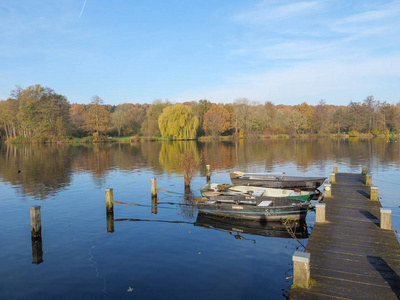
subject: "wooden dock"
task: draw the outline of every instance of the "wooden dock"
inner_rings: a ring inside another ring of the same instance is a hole
[[[292,287],[289,294],[289,299],[400,299],[400,246],[393,230],[380,229],[380,211],[381,205],[379,201],[370,200],[370,186],[365,185],[366,175],[339,173],[335,177],[336,183],[332,184],[331,197],[325,197],[326,209],[326,223],[315,223],[305,250],[310,254],[310,264],[311,284],[309,288]]]

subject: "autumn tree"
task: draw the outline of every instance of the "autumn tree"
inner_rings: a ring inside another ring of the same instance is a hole
[[[18,117],[20,132],[20,136],[36,138],[45,138],[49,136],[59,137],[68,135],[70,126],[69,108],[69,104],[67,100],[64,96],[55,93],[52,89],[43,87],[38,84],[25,89],[18,93],[19,111],[17,117]]]
[[[196,137],[198,125],[198,120],[192,113],[191,108],[182,104],[174,104],[176,105],[166,107],[163,111],[158,120],[159,128],[162,136],[174,139],[195,139]]]
[[[211,108],[204,114],[203,127],[205,131],[215,137],[224,132],[230,129],[230,114],[222,105],[212,104]]]
[[[159,135],[160,133],[159,125],[158,120],[163,111],[165,107],[166,107],[172,104],[167,100],[168,101],[155,100],[150,106],[147,111],[145,120],[143,122],[141,126],[141,130],[144,136],[152,136]]]
[[[234,100],[233,106],[235,110],[236,122],[235,127],[235,131],[236,135],[241,129],[244,134],[248,133],[251,127],[252,118],[250,112],[249,105],[250,107],[250,101],[245,98],[242,98]]]
[[[87,111],[85,110],[85,106],[82,104],[72,103],[69,109],[69,110],[71,122],[71,131],[73,136],[81,137],[84,136],[84,135],[86,131],[85,126],[85,122]]]
[[[336,126],[337,130],[337,134],[339,134],[344,130],[348,129],[347,111],[347,107],[338,106],[332,116],[332,121],[335,128]]]
[[[86,116],[85,122],[85,126],[86,130],[94,134],[94,135],[105,134],[109,130],[110,116],[109,112],[106,109],[103,104],[103,100],[98,96],[96,95],[92,97],[91,105]]]
[[[328,132],[329,128],[330,119],[329,118],[328,109],[324,100],[320,100],[318,104],[314,109],[313,116],[312,120],[313,120],[312,124],[312,128],[314,129],[316,133],[324,133]]]
[[[305,122],[302,127],[302,130],[310,130],[311,128],[311,124],[313,119],[314,113],[314,107],[310,105],[305,102],[302,103],[294,106],[294,109],[298,111],[303,116],[302,118],[302,122]]]
[[[9,139],[17,137],[18,131],[19,126],[17,117],[19,104],[17,100],[9,98],[5,101],[0,101],[0,128],[4,133],[6,139]]]
[[[293,134],[297,134],[303,132],[307,128],[308,124],[308,120],[306,116],[298,111],[299,110],[293,110],[287,119],[287,126],[289,131]]]
[[[197,132],[198,136],[203,136],[205,133],[205,129],[203,128],[204,120],[204,116],[207,111],[211,108],[212,104],[211,102],[205,99],[202,99],[197,102],[195,101],[188,102],[187,105],[191,107],[193,115],[197,118],[199,122],[199,126]]]

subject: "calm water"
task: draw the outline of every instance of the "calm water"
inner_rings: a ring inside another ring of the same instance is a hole
[[[300,243],[306,246],[307,238],[295,240],[281,228],[239,233],[229,230],[230,224],[213,229],[216,223],[198,216],[184,195],[183,178],[179,163],[179,155],[190,150],[202,161],[202,166],[192,183],[192,192],[199,195],[198,188],[205,184],[205,164],[212,165],[212,182],[229,183],[229,171],[277,172],[284,171],[290,175],[329,176],[334,164],[339,166],[339,172],[361,172],[361,166],[367,166],[373,177],[373,184],[379,187],[379,196],[384,207],[391,208],[393,228],[400,231],[400,141],[379,139],[367,140],[334,140],[326,139],[292,140],[270,140],[223,143],[169,142],[162,143],[150,142],[128,145],[95,145],[81,146],[59,145],[36,145],[0,146],[0,226],[0,299],[229,299],[283,299],[292,282],[291,256],[296,249],[303,249]],[[42,214],[42,263],[32,263],[38,258],[32,246],[30,234],[30,206],[40,205]],[[114,188],[114,200],[143,205],[138,207],[115,204],[114,233],[108,233],[105,209],[105,188]],[[176,202],[184,205],[158,205],[157,214],[151,212],[150,179],[156,176],[159,188],[172,191],[178,194],[159,193],[159,202]],[[308,231],[313,227],[314,215],[312,211],[307,216]],[[236,229],[241,224],[231,224]]]

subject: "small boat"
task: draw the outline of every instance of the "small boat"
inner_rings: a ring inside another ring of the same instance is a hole
[[[306,201],[315,198],[319,193],[319,191],[302,191],[299,189],[282,189],[261,187],[251,186],[246,186],[223,184],[213,183],[209,183],[199,189],[203,197],[218,196],[224,196],[249,195],[254,196],[283,197],[289,197],[298,199]]]
[[[305,221],[294,222],[289,225],[286,225],[281,222],[264,222],[248,220],[227,218],[215,216],[210,216],[200,212],[197,217],[196,221],[193,225],[209,229],[213,229],[228,233],[228,234],[232,235],[237,239],[245,239],[249,240],[249,238],[245,238],[242,234],[258,236],[282,238],[308,238],[308,232],[307,225]]]
[[[252,220],[264,222],[275,221],[284,221],[289,218],[299,220],[304,220],[306,216],[310,203],[302,200],[291,197],[279,197],[257,196],[240,194],[236,195],[224,195],[212,196],[196,201],[196,206],[199,212],[203,214],[208,215],[232,218]]]
[[[325,177],[313,177],[291,176],[286,176],[285,173],[246,173],[237,171],[230,174],[231,182],[236,185],[247,185],[264,187],[277,188],[293,188],[305,190],[315,190],[323,184],[327,178]]]

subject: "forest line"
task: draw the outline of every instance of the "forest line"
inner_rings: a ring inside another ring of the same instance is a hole
[[[24,89],[18,86],[12,90],[8,99],[0,101],[0,136],[2,140],[44,142],[67,141],[73,138],[85,138],[89,141],[107,140],[106,136],[119,137],[123,136],[136,137],[163,138],[179,140],[194,139],[201,137],[209,137],[232,136],[240,138],[259,136],[314,134],[322,135],[347,133],[351,135],[366,134],[377,136],[400,132],[400,102],[393,104],[376,100],[370,95],[360,102],[351,101],[345,106],[327,104],[322,100],[316,105],[310,105],[305,102],[297,105],[276,105],[268,101],[263,104],[243,98],[237,99],[232,103],[213,103],[204,99],[174,104],[167,100],[155,100],[152,104],[127,103],[116,105],[104,104],[102,99],[97,95],[92,97],[90,104],[70,103],[65,96],[58,94],[52,89],[37,84]]]

